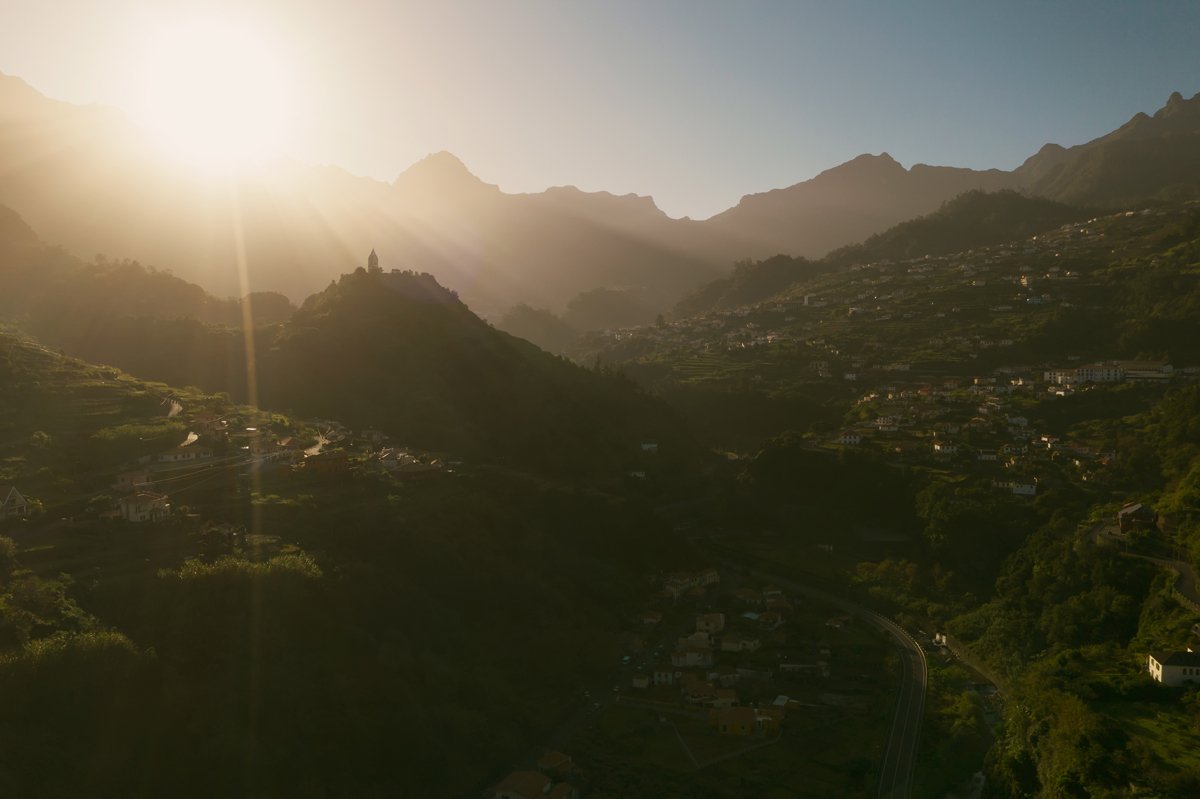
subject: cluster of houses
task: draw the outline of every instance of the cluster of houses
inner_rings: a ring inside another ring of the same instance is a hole
[[[811,285],[802,284],[790,295],[780,296],[752,305],[703,312],[691,317],[649,327],[604,331],[600,339],[620,342],[623,352],[666,350],[728,351],[777,346],[813,346],[804,334],[835,318],[851,318],[869,323],[932,318],[981,310],[993,317],[1019,312],[1020,308],[1053,304],[1072,305],[1076,285],[1084,282],[1080,275],[1056,264],[1056,256],[1102,247],[1103,238],[1091,221],[1083,225],[1069,225],[1023,242],[944,255],[929,255],[895,261],[889,259],[852,265],[849,280],[837,286],[824,285],[819,295]],[[983,350],[1014,345],[1013,339],[989,339],[984,336],[952,336],[933,345],[944,354],[976,356]],[[906,367],[902,364],[846,364],[850,369],[835,369],[833,363],[814,362],[811,370],[817,378],[855,380],[865,370]],[[938,276],[948,276],[953,300],[932,306],[915,301]]]
[[[1053,368],[1044,371],[1042,377],[1050,392],[1063,393],[1059,388],[1065,386],[1071,387],[1092,383],[1118,383],[1127,382],[1158,383],[1169,382],[1174,375],[1174,369],[1170,363],[1155,361],[1138,361],[1115,360],[1092,363],[1072,368]]]
[[[202,412],[188,419],[193,430],[182,444],[163,451],[142,456],[136,462],[136,468],[119,473],[111,487],[119,496],[113,508],[102,515],[135,523],[163,521],[171,514],[170,496],[157,488],[192,472],[210,468],[273,464],[282,468],[314,474],[336,474],[350,471],[353,466],[366,473],[389,475],[398,480],[422,479],[444,473],[445,466],[437,459],[423,459],[401,448],[383,446],[387,438],[381,431],[368,429],[355,434],[333,421],[321,420],[315,423],[324,431],[315,445],[292,435],[278,435],[266,426],[237,427],[215,413]],[[358,443],[354,449],[326,449],[330,443],[341,444],[353,437]],[[211,441],[224,453],[217,457],[213,447],[200,441]]]
[[[635,691],[665,686],[679,689],[679,699],[684,705],[708,709],[710,725],[722,734],[745,735],[777,731],[784,718],[787,699],[770,707],[745,707],[739,700],[737,686],[744,681],[752,681],[761,686],[773,676],[771,670],[746,663],[718,663],[719,659],[756,652],[763,647],[762,636],[782,626],[793,613],[794,607],[778,587],[771,585],[762,590],[742,587],[731,593],[737,609],[737,630],[731,627],[724,612],[696,613],[692,632],[677,639],[670,655],[645,672],[634,675],[630,683]],[[696,572],[677,572],[666,576],[660,597],[688,596],[701,587],[719,582],[720,576],[715,568]],[[644,627],[654,627],[663,620],[659,611],[646,611],[637,618]]]
[[[1048,461],[1071,464],[1083,480],[1092,479],[1098,470],[1110,466],[1118,456],[1081,442],[1068,441],[1037,431],[1010,397],[1033,393],[1039,384],[1031,375],[1012,368],[1000,368],[990,376],[943,380],[940,385],[929,382],[893,383],[860,396],[852,415],[870,420],[829,437],[829,444],[849,448],[869,446],[899,460],[930,464],[993,475],[992,486],[1019,496],[1035,497],[1041,484],[1037,473],[1047,471]]]

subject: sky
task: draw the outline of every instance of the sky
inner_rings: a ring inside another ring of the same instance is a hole
[[[471,2],[412,0],[209,0],[204,3],[157,0],[0,0],[0,72],[20,77],[48,96],[74,103],[112,105],[147,125],[170,104],[148,91],[176,74],[159,63],[173,53],[193,64],[192,82],[219,74],[222,54],[179,45],[198,26],[235,30],[262,58],[242,71],[271,71],[257,91],[283,110],[268,131],[271,153],[388,181],[426,154],[448,149],[482,179],[508,192],[537,192],[554,185],[652,196],[669,215],[705,218],[735,204],[742,195],[790,185],[866,152],[887,152],[907,167],[915,163],[1012,169],[1050,140],[1068,146],[1105,134],[1140,111],[1154,113],[1174,90],[1190,98],[1200,87],[1200,2],[973,2],[857,2],[658,0],[499,0]]]

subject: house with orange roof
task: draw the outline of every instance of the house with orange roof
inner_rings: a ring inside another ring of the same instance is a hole
[[[544,773],[552,775],[560,775],[569,772],[573,767],[573,760],[571,756],[561,752],[553,750],[546,750],[537,762],[538,771]]]
[[[711,682],[700,680],[692,680],[683,686],[683,694],[686,702],[694,704],[706,704],[715,700],[717,696],[717,689]]]
[[[493,788],[493,799],[544,799],[549,792],[553,784],[551,779],[542,773],[534,771],[514,771]]]
[[[737,705],[738,697],[736,689],[730,688],[717,688],[715,691],[715,696],[710,705],[715,708],[728,708]]]
[[[546,795],[546,799],[578,799],[579,795],[578,790],[569,783],[563,782],[554,785]]]

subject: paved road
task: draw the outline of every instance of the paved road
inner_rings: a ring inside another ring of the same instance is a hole
[[[918,748],[928,680],[927,665],[924,650],[904,629],[889,619],[857,604],[819,589],[774,574],[753,570],[761,578],[778,584],[789,592],[804,595],[834,606],[861,619],[891,636],[902,649],[901,663],[902,677],[886,747],[882,759],[877,794],[878,799],[906,799],[910,796]],[[730,567],[741,565],[727,562],[722,565]]]
[[[881,765],[877,794],[878,799],[904,799],[910,795],[917,756],[927,683],[927,666],[923,649],[900,627],[884,617],[867,611],[859,614],[869,622],[892,635],[903,648],[901,657],[902,677],[887,745]]]

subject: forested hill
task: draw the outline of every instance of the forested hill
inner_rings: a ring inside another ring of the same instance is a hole
[[[940,255],[1024,239],[1088,217],[1089,211],[1042,198],[1026,196],[1011,190],[997,192],[969,191],[947,202],[936,212],[903,223],[866,239],[863,243],[842,248],[831,253],[824,260],[830,264],[864,263],[882,260],[903,260],[925,255]]]
[[[409,273],[372,274],[360,269],[312,298],[259,350],[260,400],[266,405],[381,427],[398,439],[421,446],[477,453],[554,472],[596,473],[634,462],[642,441],[661,443],[663,453],[683,454],[691,449],[680,421],[667,406],[642,394],[631,381],[586,370],[487,325],[429,275]]]
[[[51,345],[88,360],[113,364],[143,377],[224,392],[244,401],[257,397],[265,407],[302,412],[383,429],[405,444],[497,460],[553,474],[621,474],[637,460],[641,442],[662,443],[663,461],[694,454],[681,422],[667,406],[642,394],[632,382],[583,369],[489,326],[429,275],[410,273],[369,273],[361,269],[310,298],[289,322],[291,306],[251,297],[257,332],[246,341],[239,324],[246,309],[241,302],[216,300],[192,284],[132,262],[86,264],[40,241],[12,214],[3,216],[4,259],[0,264],[0,313]]]
[[[927,255],[935,256],[1024,239],[1088,217],[1089,211],[1042,198],[1025,196],[1014,191],[985,192],[976,190],[967,192],[946,203],[936,212],[897,225],[858,244],[841,248],[817,262],[780,255],[760,261],[744,261],[737,264],[730,276],[710,282],[688,295],[675,306],[672,314],[677,318],[762,302],[783,291],[794,283],[858,263],[909,259]]]
[[[729,276],[708,283],[681,299],[672,310],[672,315],[677,318],[696,315],[715,310],[725,310],[762,301],[786,289],[797,281],[820,274],[830,269],[829,263],[813,262],[801,257],[795,258],[782,254],[760,261],[749,260],[738,262]]]

